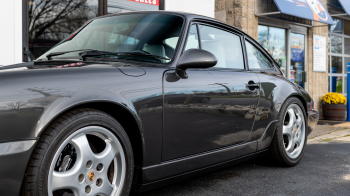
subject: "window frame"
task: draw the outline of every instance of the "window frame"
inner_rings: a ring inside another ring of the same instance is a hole
[[[329,83],[328,84],[328,92],[332,92],[331,86],[333,85],[332,77],[342,77],[343,82],[342,87],[342,92],[339,94],[344,94],[342,95],[347,96],[347,89],[345,79],[346,81],[348,80],[346,67],[344,67],[345,58],[350,58],[350,54],[346,54],[345,51],[345,39],[350,39],[350,35],[346,35],[345,32],[345,21],[347,20],[340,18],[333,18],[338,20],[342,20],[342,30],[340,33],[336,32],[333,32],[329,31],[328,34],[328,52],[327,50],[328,56],[328,63],[327,61],[328,67],[328,71],[327,69]],[[341,37],[342,41],[342,50],[341,48],[342,53],[333,53],[331,49],[332,45],[332,41],[331,36],[336,36]],[[332,73],[333,64],[332,57],[338,57],[342,59],[342,73]]]
[[[253,71],[258,71],[280,74],[282,73],[279,69],[276,62],[274,60],[265,50],[262,46],[251,39],[249,37],[245,36],[244,37],[245,42],[244,40],[245,51],[246,55],[247,63],[248,70]],[[249,68],[249,64],[247,50],[246,41],[253,45],[254,47],[266,57],[271,64],[273,66],[270,68]],[[277,73],[278,72],[280,73]]]
[[[194,24],[196,27],[196,28],[198,35],[198,45],[200,50],[201,48],[200,37],[198,23],[196,22],[190,22],[188,27],[185,39],[183,46],[183,48],[181,50],[181,56],[184,53],[187,45],[188,40],[190,33],[191,28]]]
[[[185,40],[182,50],[182,55],[185,51],[185,49],[187,44],[188,38],[192,25],[196,25],[198,35],[199,49],[204,50],[202,49],[201,38],[201,33],[199,27],[199,25],[202,25],[218,29],[219,30],[225,31],[234,35],[238,36],[239,40],[240,39],[243,58],[244,69],[232,68],[213,67],[211,68],[222,69],[226,69],[238,71],[243,71],[241,70],[247,71],[248,69],[245,52],[245,45],[243,42],[243,34],[234,30],[217,25],[200,21],[191,21],[189,24]]]

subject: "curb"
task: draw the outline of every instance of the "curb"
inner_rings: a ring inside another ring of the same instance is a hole
[[[334,140],[338,140],[350,141],[350,139],[348,140],[347,139],[349,138],[344,136],[350,136],[350,129],[344,129],[346,130],[337,131],[324,135],[316,137],[317,138],[309,139],[307,143],[310,144],[322,142],[328,142]],[[343,139],[341,138],[346,137]]]

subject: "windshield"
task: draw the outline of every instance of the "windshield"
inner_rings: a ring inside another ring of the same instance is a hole
[[[138,53],[151,54],[149,55],[139,55],[123,56],[105,55],[97,56],[97,58],[126,59],[162,63],[170,62],[173,57],[179,38],[183,24],[183,19],[179,16],[164,14],[129,14],[125,15],[121,15],[108,17],[94,20],[71,35],[66,39],[62,41],[50,50],[37,59],[45,59],[48,54],[52,53],[88,49],[111,52],[126,53]],[[60,55],[59,57],[78,57],[80,52],[72,52]],[[154,55],[164,57],[171,60],[160,59],[151,55]]]

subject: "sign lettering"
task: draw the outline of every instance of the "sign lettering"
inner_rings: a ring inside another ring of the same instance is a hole
[[[127,0],[130,1],[140,3],[151,5],[159,6],[159,0]]]

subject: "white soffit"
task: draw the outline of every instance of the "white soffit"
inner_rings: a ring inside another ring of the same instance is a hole
[[[214,18],[215,14],[215,0],[164,0],[165,2],[165,10],[170,11],[179,11],[202,15]]]

